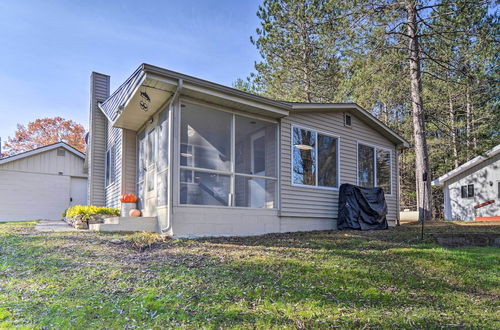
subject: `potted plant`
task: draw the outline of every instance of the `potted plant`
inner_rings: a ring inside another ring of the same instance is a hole
[[[120,197],[121,207],[121,215],[125,217],[128,217],[131,210],[136,208],[136,203],[138,199],[136,195],[132,194],[124,194]]]

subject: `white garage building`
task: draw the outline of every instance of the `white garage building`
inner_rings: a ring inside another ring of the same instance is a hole
[[[87,205],[87,174],[84,168],[84,154],[63,142],[59,142],[16,155],[0,159],[0,221],[16,221],[46,219],[53,220],[60,219],[63,211],[71,205]]]

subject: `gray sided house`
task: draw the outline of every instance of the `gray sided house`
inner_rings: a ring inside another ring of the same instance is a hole
[[[156,218],[158,232],[176,236],[251,235],[266,233],[334,229],[336,225],[339,185],[345,183],[384,187],[391,221],[395,221],[399,215],[398,153],[408,143],[366,111],[355,104],[313,104],[280,102],[154,66],[143,64],[110,96],[109,76],[93,72],[91,79],[90,129],[87,162],[89,170],[89,203],[119,208],[119,196],[123,193],[137,193],[143,216]]]
[[[442,186],[444,195],[444,205],[445,219],[450,220],[500,220],[500,144],[482,155],[478,156],[444,175],[432,182],[433,185]]]

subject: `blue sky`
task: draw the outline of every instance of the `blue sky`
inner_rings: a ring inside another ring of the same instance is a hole
[[[230,86],[238,77],[246,77],[253,69],[254,62],[259,59],[259,54],[249,40],[260,23],[255,15],[260,1],[240,0],[225,0],[197,1],[193,0],[167,1],[46,1],[0,1],[0,135],[3,141],[14,134],[17,123],[25,124],[37,118],[60,116],[77,121],[88,128],[89,84],[90,72],[95,71],[110,75],[112,91],[131,74],[141,63],[145,62]]]

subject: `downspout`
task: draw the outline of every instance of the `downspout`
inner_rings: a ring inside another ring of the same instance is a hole
[[[169,137],[168,152],[169,156],[168,177],[167,192],[168,190],[168,218],[167,227],[163,228],[160,228],[160,232],[163,234],[167,232],[172,228],[173,210],[173,172],[172,168],[174,163],[174,150],[173,146],[174,140],[174,134],[173,130],[174,126],[174,118],[173,113],[174,109],[170,109],[174,104],[174,108],[178,100],[181,92],[183,88],[183,79],[179,79],[178,82],[177,88],[175,92],[168,105],[169,109]]]

